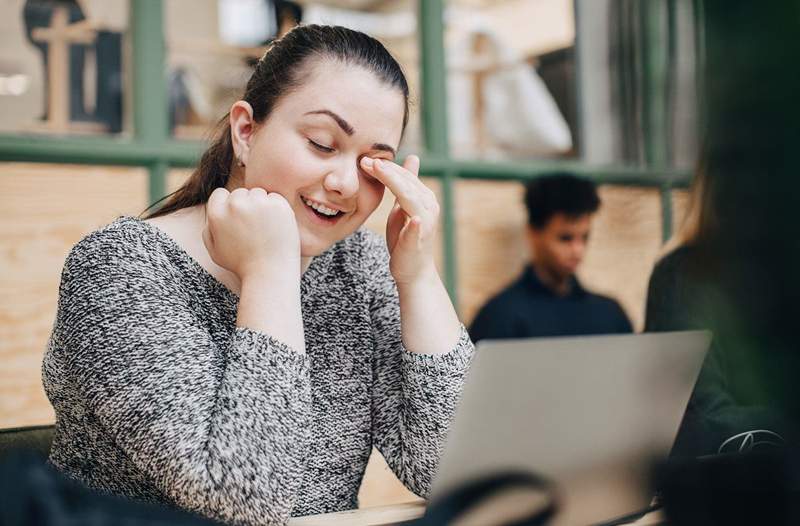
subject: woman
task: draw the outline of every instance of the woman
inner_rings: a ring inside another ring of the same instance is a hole
[[[664,248],[664,256],[656,263],[649,281],[646,310],[645,333],[697,329],[712,330],[714,339],[698,379],[672,450],[674,456],[688,457],[766,449],[784,445],[790,430],[788,420],[776,410],[766,385],[771,380],[759,369],[760,355],[769,352],[761,341],[742,338],[739,332],[757,317],[744,306],[758,304],[764,292],[758,290],[760,276],[744,281],[732,268],[747,258],[726,244],[743,238],[743,232],[731,233],[723,230],[720,224],[732,215],[728,207],[720,211],[721,197],[720,180],[709,173],[708,162],[704,157],[695,176],[687,214],[680,228]]]
[[[410,155],[402,167],[393,162],[408,115],[408,87],[400,67],[380,43],[364,34],[337,27],[304,26],[275,42],[257,65],[242,99],[233,105],[219,134],[186,184],[145,220],[124,217],[84,238],[69,254],[62,277],[58,314],[43,367],[44,383],[58,419],[50,461],[63,471],[97,489],[175,505],[219,520],[244,524],[285,522],[290,517],[355,507],[357,493],[372,447],[376,446],[405,485],[421,496],[427,493],[473,350],[434,266],[434,241],[439,209],[434,195],[417,178],[419,159]],[[380,203],[386,186],[398,199],[388,219],[386,240],[359,228]]]

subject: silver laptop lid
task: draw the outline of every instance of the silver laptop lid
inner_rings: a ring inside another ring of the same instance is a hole
[[[566,507],[557,524],[586,524],[622,515],[648,504],[647,471],[652,459],[665,456],[671,447],[710,343],[710,333],[702,331],[516,340],[480,342],[433,486],[433,498],[472,478],[507,469],[530,470],[552,479],[560,486]]]

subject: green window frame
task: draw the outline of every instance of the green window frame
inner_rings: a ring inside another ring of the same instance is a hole
[[[670,238],[672,219],[672,189],[687,187],[691,173],[666,168],[663,131],[667,111],[658,105],[669,52],[663,44],[674,27],[660,19],[662,12],[654,9],[644,9],[643,25],[646,30],[644,70],[645,80],[644,129],[646,160],[645,166],[594,166],[575,160],[534,160],[522,162],[497,162],[456,160],[449,156],[443,14],[444,0],[418,0],[420,55],[422,122],[425,150],[420,156],[422,161],[421,175],[439,179],[442,191],[442,235],[445,283],[453,301],[457,306],[456,227],[454,216],[454,186],[457,181],[471,179],[525,181],[552,170],[567,169],[591,178],[599,184],[656,188],[661,192],[662,240]],[[67,137],[0,134],[0,161],[89,164],[146,167],[149,172],[149,199],[154,202],[166,194],[166,174],[171,167],[193,167],[202,153],[202,142],[176,140],[170,136],[165,71],[164,13],[162,0],[129,0],[132,47],[133,133],[131,137]],[[674,12],[675,0],[670,0],[670,12]]]

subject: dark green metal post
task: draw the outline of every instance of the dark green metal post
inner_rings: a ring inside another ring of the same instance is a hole
[[[449,170],[444,172],[441,178],[442,204],[443,253],[445,272],[445,284],[452,300],[457,309],[457,276],[456,239],[455,202],[454,190],[455,174]]]
[[[643,53],[642,57],[643,75],[643,120],[645,155],[645,162],[650,169],[664,169],[669,161],[668,147],[671,130],[667,113],[669,95],[669,39],[674,37],[674,26],[669,24],[668,14],[665,10],[670,8],[669,3],[653,2],[643,2],[640,6]],[[671,186],[667,184],[661,187],[662,223],[662,240],[666,241],[672,234],[672,213]]]
[[[449,160],[449,150],[444,35],[443,12],[444,6],[442,0],[420,0],[418,4],[420,35],[420,64],[422,92],[422,121],[427,153],[433,156]],[[443,201],[442,206],[443,244],[445,275],[445,283],[453,303],[457,305],[457,277],[453,185],[454,174],[452,170],[444,170],[441,178]]]
[[[130,17],[133,57],[133,93],[134,135],[137,142],[144,145],[161,146],[169,140],[168,102],[165,75],[165,47],[163,21],[163,6],[161,0],[130,0]],[[166,174],[168,167],[163,161],[148,165],[150,172],[149,196],[151,204],[166,194]]]

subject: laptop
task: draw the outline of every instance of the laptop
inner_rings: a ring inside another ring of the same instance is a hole
[[[653,495],[649,487],[652,463],[668,456],[711,340],[710,333],[703,331],[492,341],[480,341],[432,488],[432,500],[474,479],[506,470],[528,470],[556,482],[561,506],[553,524],[570,526],[602,523],[648,507]]]

